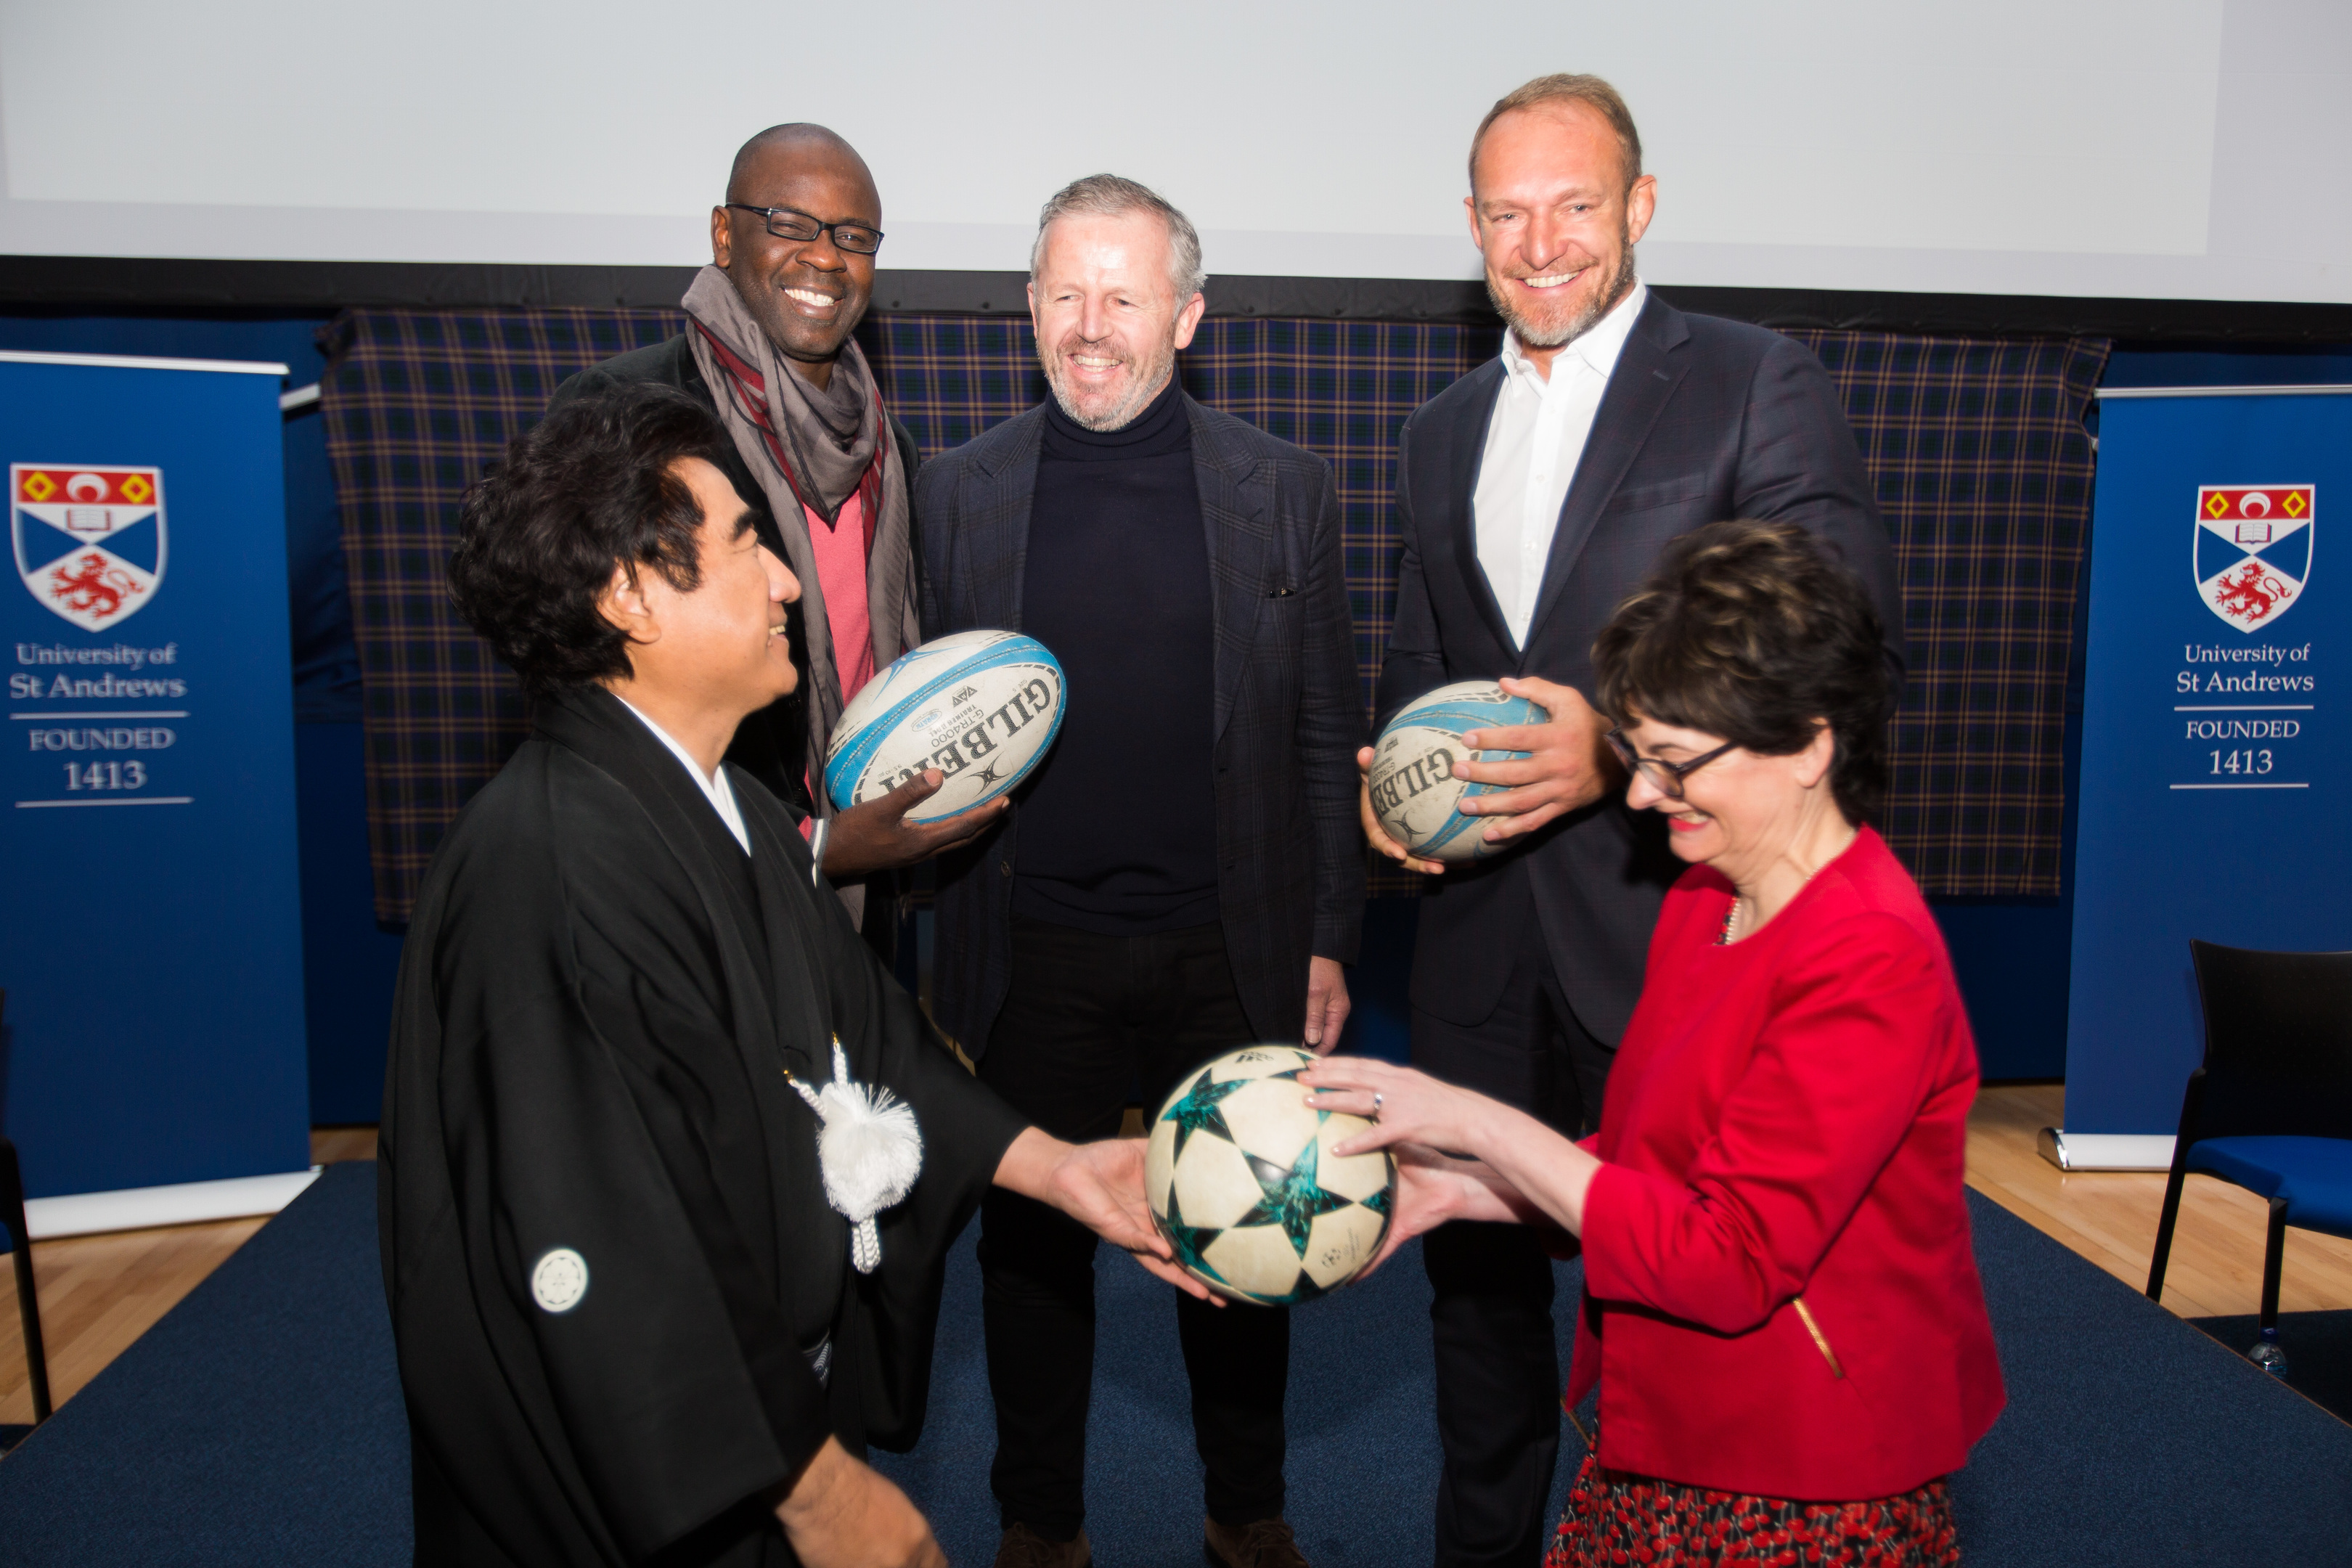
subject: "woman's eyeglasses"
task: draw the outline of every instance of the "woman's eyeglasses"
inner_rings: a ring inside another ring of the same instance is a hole
[[[1638,755],[1621,730],[1612,728],[1604,738],[1626,768],[1669,799],[1685,799],[1685,776],[1738,748],[1736,742],[1727,742],[1683,763]]]

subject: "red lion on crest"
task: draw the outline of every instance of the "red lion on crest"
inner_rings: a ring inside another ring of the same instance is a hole
[[[2252,623],[2264,619],[2280,603],[2292,596],[2293,590],[2263,562],[2249,559],[2232,574],[2224,574],[2216,586],[2216,605]]]
[[[142,587],[119,568],[110,570],[105,557],[94,552],[82,556],[77,563],[58,566],[53,573],[50,588],[53,597],[65,599],[69,609],[101,619],[119,611],[125,596],[143,592]],[[68,569],[78,564],[79,572]]]

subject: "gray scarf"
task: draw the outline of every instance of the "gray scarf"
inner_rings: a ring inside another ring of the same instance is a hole
[[[849,497],[866,486],[868,496],[866,578],[874,659],[877,671],[913,646],[919,635],[912,559],[908,486],[898,449],[875,393],[873,376],[855,339],[845,342],[824,391],[809,386],[773,347],[722,269],[706,265],[680,302],[698,330],[688,329],[691,351],[737,450],[759,481],[802,590],[802,617],[810,679],[807,773],[821,816],[834,815],[822,786],[824,756],[845,701],[803,505],[832,527]],[[878,488],[869,483],[877,450],[881,458]]]

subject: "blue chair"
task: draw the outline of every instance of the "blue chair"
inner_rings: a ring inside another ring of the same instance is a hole
[[[2152,1300],[2159,1298],[2186,1176],[2195,1171],[2232,1183],[2267,1199],[2270,1205],[2258,1342],[2250,1357],[2275,1375],[2287,1370],[2276,1324],[2284,1235],[2289,1226],[2352,1238],[2352,952],[2273,952],[2190,942],[2206,1033],[2206,1056],[2188,1081],[2147,1291]]]

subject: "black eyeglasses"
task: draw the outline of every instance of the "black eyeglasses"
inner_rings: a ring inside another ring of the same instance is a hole
[[[829,232],[835,248],[849,254],[874,255],[885,237],[881,231],[853,222],[825,223],[807,214],[785,207],[765,207],[731,202],[723,204],[726,208],[761,214],[768,232],[773,237],[805,243]]]
[[[1727,742],[1687,762],[1678,763],[1638,755],[1621,730],[1612,728],[1604,738],[1625,766],[1666,797],[1677,800],[1685,799],[1685,776],[1736,749],[1738,742]]]

